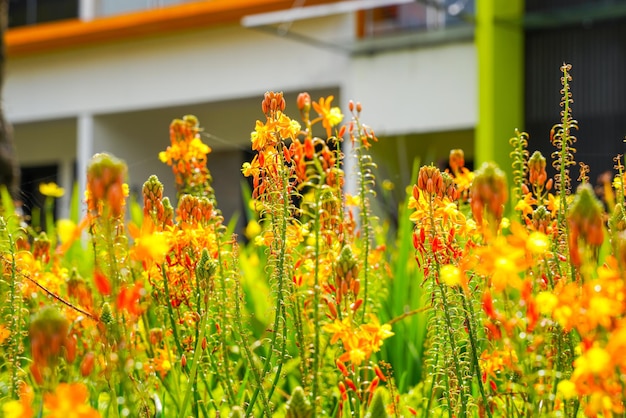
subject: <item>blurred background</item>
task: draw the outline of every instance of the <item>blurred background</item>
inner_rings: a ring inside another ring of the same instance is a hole
[[[579,123],[576,160],[591,165],[590,181],[613,167],[612,157],[623,152],[626,127],[626,0],[220,0],[198,1],[152,0],[9,0],[3,104],[6,117],[12,125],[16,158],[21,170],[20,195],[26,211],[42,203],[38,183],[54,181],[69,190],[76,181],[84,191],[86,166],[93,153],[107,151],[128,162],[130,191],[137,194],[150,174],[157,174],[165,186],[165,194],[173,198],[176,192],[170,168],[158,161],[158,153],[169,145],[168,126],[172,119],[195,114],[204,128],[203,140],[214,149],[208,160],[218,201],[227,219],[234,213],[242,213],[240,164],[250,159],[250,134],[257,119],[264,119],[259,103],[267,90],[284,91],[287,101],[286,113],[297,119],[296,95],[307,90],[314,100],[331,94],[346,113],[349,99],[363,103],[362,120],[374,129],[380,141],[372,149],[379,168],[379,180],[387,179],[396,186],[390,202],[403,200],[414,160],[434,162],[444,169],[450,148],[464,148],[468,166],[494,159],[506,167],[510,150],[508,140],[517,128],[530,134],[530,151],[540,148],[546,157],[554,150],[549,141],[549,129],[560,120],[560,65],[571,62],[574,117]],[[68,194],[57,204],[57,216],[67,216]]]

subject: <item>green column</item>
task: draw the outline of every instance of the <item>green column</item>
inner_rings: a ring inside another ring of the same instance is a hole
[[[476,0],[476,39],[478,62],[478,96],[479,102],[475,149],[476,168],[486,161],[494,161],[506,172],[510,185],[512,169],[509,154],[512,149],[508,142],[516,129],[524,130],[524,84],[524,33],[523,28],[524,0]]]

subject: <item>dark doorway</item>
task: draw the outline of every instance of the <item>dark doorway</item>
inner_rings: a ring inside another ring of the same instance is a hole
[[[39,226],[45,230],[45,222],[43,215],[43,209],[45,198],[39,191],[39,187],[41,183],[49,183],[53,182],[58,184],[58,175],[59,167],[56,163],[51,165],[45,165],[26,167],[21,167],[21,176],[20,197],[26,221],[32,225]],[[55,198],[54,215],[56,220],[56,200]]]

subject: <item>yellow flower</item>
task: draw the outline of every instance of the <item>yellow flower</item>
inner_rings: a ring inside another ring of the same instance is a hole
[[[322,328],[326,332],[332,334],[331,341],[332,345],[340,339],[344,340],[348,338],[353,331],[349,318],[346,317],[342,320],[337,319],[332,323],[327,324]]]
[[[532,253],[538,255],[545,254],[543,253],[547,252],[550,246],[550,241],[548,237],[544,234],[540,232],[532,232],[529,236],[527,242],[527,249]]]
[[[2,409],[4,418],[31,418],[34,416],[34,412],[30,406],[20,400],[13,400],[4,404]]]
[[[331,128],[337,125],[343,120],[343,115],[338,107],[331,107],[331,104],[334,98],[335,97],[331,95],[326,98],[320,98],[319,103],[313,102],[312,104],[315,110],[319,115],[323,125],[327,132],[327,136],[331,136]]]
[[[352,206],[356,207],[360,206],[360,197],[357,195],[352,195],[346,192],[345,197],[345,205],[348,206]]]
[[[172,367],[171,359],[173,354],[168,350],[164,349],[157,349],[158,357],[154,358],[154,367],[157,372],[164,378]]]
[[[278,120],[276,125],[280,136],[284,139],[290,138],[291,139],[295,139],[301,131],[301,125],[296,121],[291,119],[286,115],[281,112],[278,112]]]
[[[517,211],[521,211],[524,215],[531,215],[534,210],[533,206],[538,202],[532,197],[532,193],[525,194],[523,199],[518,201],[514,209]]]
[[[383,340],[384,340],[394,335],[394,334],[391,330],[391,325],[386,323],[381,325],[377,317],[373,315],[370,315],[370,322],[361,325],[360,330],[367,333],[366,338],[369,343],[369,347],[372,352],[378,352],[383,344]]]
[[[251,220],[247,225],[245,231],[245,236],[250,240],[254,238],[259,234],[261,233],[262,229],[259,223],[255,220]]]
[[[576,396],[577,396],[576,385],[572,381],[568,380],[563,380],[558,383],[557,388],[557,392],[562,395],[564,399],[570,399]]]
[[[69,241],[74,239],[77,226],[74,222],[68,219],[60,219],[57,223],[57,232],[61,243],[65,243]]]
[[[132,250],[133,252],[133,257],[138,260],[150,260],[160,265],[164,260],[171,247],[171,237],[165,233],[158,232],[140,237],[135,240],[135,244]]]
[[[382,188],[385,190],[390,191],[394,190],[395,186],[393,182],[387,179],[385,179],[382,183]]]
[[[257,151],[261,150],[267,146],[273,146],[276,142],[273,136],[273,132],[271,130],[271,124],[268,123],[269,126],[266,126],[263,122],[256,120],[255,131],[251,133],[252,149]]]
[[[537,294],[536,299],[536,303],[541,313],[547,315],[551,315],[553,310],[557,306],[558,302],[558,297],[551,292],[545,291]]]
[[[2,409],[4,418],[31,418],[35,416],[32,407],[34,400],[34,394],[33,389],[26,384],[22,383],[20,386],[19,400],[13,400],[4,404]]]
[[[59,198],[63,196],[65,191],[55,183],[51,182],[52,183],[41,183],[39,186],[39,192],[43,195],[48,197]]]
[[[596,375],[611,371],[611,358],[608,352],[604,348],[594,345],[581,356],[577,358],[574,362],[575,369],[572,377],[577,377],[581,375],[593,374]]]
[[[448,264],[441,267],[439,272],[440,278],[445,284],[451,287],[457,286],[462,283],[462,277],[461,270],[457,267],[453,265]]]

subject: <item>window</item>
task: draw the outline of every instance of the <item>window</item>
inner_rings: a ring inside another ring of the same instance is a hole
[[[448,26],[462,24],[474,15],[474,0],[418,0],[414,2],[372,9],[361,12],[360,27],[360,36],[364,38],[409,31],[441,29]]]
[[[78,18],[78,6],[79,0],[9,0],[9,27],[14,27],[74,18]]]

